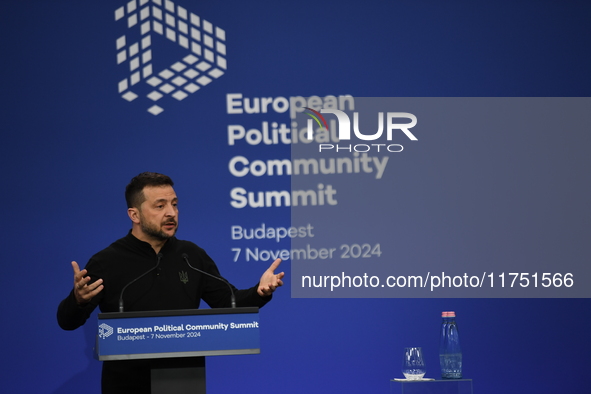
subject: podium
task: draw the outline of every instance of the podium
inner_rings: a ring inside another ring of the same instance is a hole
[[[102,313],[98,314],[98,332],[95,350],[96,359],[103,361],[150,359],[152,394],[189,393],[202,394],[206,393],[205,378],[205,356],[224,355],[260,354],[259,316],[257,307],[246,308],[231,308],[176,310],[140,312]]]

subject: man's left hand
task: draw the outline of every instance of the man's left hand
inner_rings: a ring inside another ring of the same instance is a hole
[[[273,273],[278,267],[282,260],[277,258],[271,265],[263,274],[261,277],[257,291],[261,297],[270,296],[274,292],[276,288],[283,285],[283,281],[282,280],[285,274],[284,272],[277,274]]]

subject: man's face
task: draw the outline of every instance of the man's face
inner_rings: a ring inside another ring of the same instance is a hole
[[[167,185],[166,186],[144,187],[143,192],[146,199],[140,207],[139,212],[140,224],[142,232],[148,237],[159,240],[166,240],[175,235],[178,228],[178,199],[172,187]]]

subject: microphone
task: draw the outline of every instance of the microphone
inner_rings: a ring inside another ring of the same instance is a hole
[[[224,283],[229,287],[231,294],[231,306],[232,308],[236,308],[236,302],[234,292],[232,287],[226,279],[216,276],[200,269],[193,267],[189,262],[187,253],[183,253],[182,256],[190,268],[201,273],[211,277]]]
[[[156,256],[158,257],[157,264],[144,273],[127,284],[122,290],[120,294],[119,303],[119,312],[124,312],[123,294],[127,287],[128,287],[132,284],[152,271],[156,269],[159,265],[163,256],[161,252]]]

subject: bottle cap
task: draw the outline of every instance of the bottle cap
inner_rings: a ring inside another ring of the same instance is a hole
[[[442,312],[442,317],[455,317],[455,312],[453,311],[444,311],[446,312]]]

